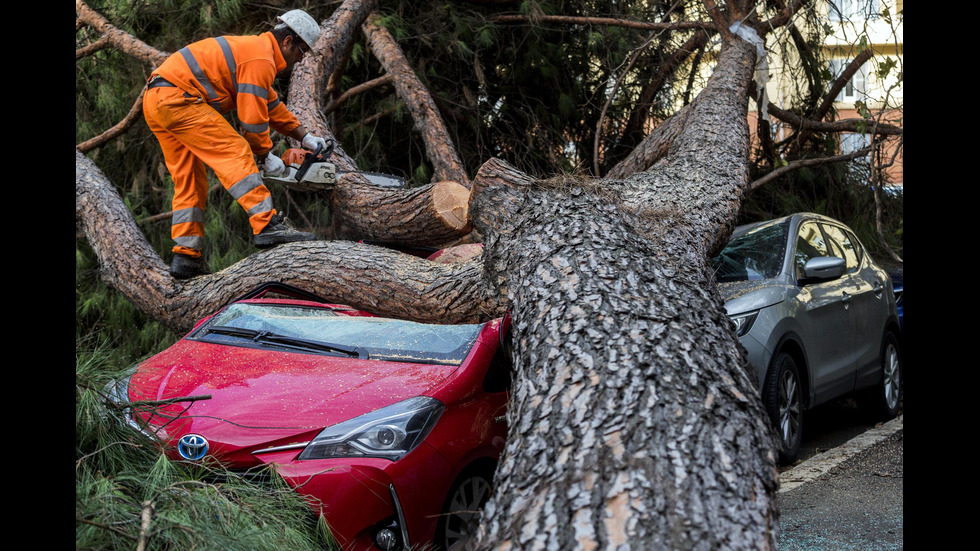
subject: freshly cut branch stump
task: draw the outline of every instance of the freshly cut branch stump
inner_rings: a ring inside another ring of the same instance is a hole
[[[334,207],[336,235],[353,239],[368,239],[392,244],[415,245],[437,245],[457,239],[472,230],[469,220],[469,204],[470,190],[453,181],[442,181],[407,190],[380,190],[375,186],[361,182],[356,175],[343,175],[334,190],[332,198]]]

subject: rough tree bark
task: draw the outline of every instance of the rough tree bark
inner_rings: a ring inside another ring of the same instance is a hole
[[[518,549],[753,549],[775,547],[777,474],[768,425],[709,274],[708,254],[727,238],[747,177],[748,133],[744,113],[755,47],[735,38],[727,43],[712,81],[694,104],[667,157],[648,171],[621,182],[545,183],[493,187],[476,199],[474,213],[485,236],[488,285],[501,281],[515,320],[515,385],[508,414],[510,434],[475,548]]]

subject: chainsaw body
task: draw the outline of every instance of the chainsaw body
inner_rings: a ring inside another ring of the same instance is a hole
[[[277,183],[299,191],[331,191],[338,180],[336,166],[326,160],[333,148],[329,147],[327,153],[311,152],[301,149],[288,149],[281,158],[286,166],[282,174],[276,176],[262,175],[265,183]]]

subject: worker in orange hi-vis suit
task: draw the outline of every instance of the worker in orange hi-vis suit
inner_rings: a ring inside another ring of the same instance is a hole
[[[272,86],[277,73],[292,68],[317,40],[321,29],[313,18],[301,10],[292,10],[282,15],[273,30],[256,36],[225,36],[198,41],[173,54],[151,74],[143,102],[143,112],[148,125],[158,139],[174,184],[172,235],[174,243],[170,274],[182,279],[210,273],[202,256],[204,237],[204,213],[208,184],[205,165],[210,166],[224,186],[248,214],[256,247],[263,248],[287,242],[313,240],[313,234],[295,230],[273,206],[271,196],[260,174],[280,175],[286,166],[271,150],[270,127],[282,134],[302,141],[303,147],[311,150],[328,145],[323,138],[311,135],[279,99]],[[239,134],[221,114],[235,109],[244,134]]]

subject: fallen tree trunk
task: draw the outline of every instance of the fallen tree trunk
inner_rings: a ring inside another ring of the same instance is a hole
[[[714,286],[708,262],[709,253],[726,240],[747,179],[745,103],[755,46],[730,38],[709,86],[692,106],[666,158],[649,171],[622,182],[559,182],[494,186],[477,196],[473,214],[487,238],[485,252],[488,285],[506,280],[505,293],[513,315],[515,382],[508,414],[509,436],[477,538],[468,549],[755,549],[775,547],[777,525],[775,456],[767,419]]]

